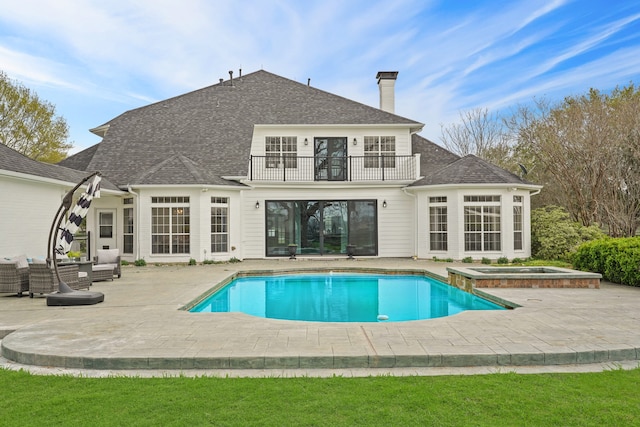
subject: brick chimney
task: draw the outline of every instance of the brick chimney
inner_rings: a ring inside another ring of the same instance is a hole
[[[380,97],[380,109],[390,113],[395,113],[395,83],[398,73],[397,71],[379,71],[376,76],[378,82]]]

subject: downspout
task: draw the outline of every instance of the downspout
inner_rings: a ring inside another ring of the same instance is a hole
[[[136,241],[135,239],[136,255],[135,260],[140,259],[140,211],[139,194],[133,191],[130,185],[127,185],[127,192],[135,196],[136,200],[136,223],[134,229],[135,229],[135,233]]]
[[[533,196],[538,195],[541,191],[542,189],[541,188],[537,190],[531,193],[530,192],[530,197]]]
[[[418,209],[417,196],[414,194],[406,192],[406,187],[403,187],[402,190],[405,194],[413,198],[414,200],[414,251],[413,258],[417,260],[418,254],[418,238],[417,240],[418,232]]]

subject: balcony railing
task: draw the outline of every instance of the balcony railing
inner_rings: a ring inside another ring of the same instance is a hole
[[[397,156],[306,156],[272,155],[268,156],[250,156],[249,177],[251,181],[290,181],[294,182],[325,181],[410,181],[418,179],[419,169],[419,157],[415,155]]]

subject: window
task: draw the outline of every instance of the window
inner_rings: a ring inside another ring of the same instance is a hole
[[[280,167],[293,168],[297,168],[297,137],[281,137],[267,136],[265,140],[265,146],[266,162],[267,168],[276,168]]]
[[[464,209],[465,245],[465,251],[501,251],[501,217],[500,196],[484,196],[464,196],[465,203],[475,203],[470,205],[465,204]]]
[[[214,253],[228,252],[228,198],[220,197],[211,197],[211,252]]]
[[[113,238],[113,213],[109,212],[100,212],[99,217],[99,234],[100,238]]]
[[[190,252],[190,233],[189,197],[152,197],[152,203],[164,205],[165,206],[152,207],[152,222],[151,226],[152,242],[152,254],[184,254]]]
[[[395,140],[395,136],[364,136],[364,154],[365,158],[364,165],[365,168],[377,168],[381,167],[390,168],[395,168],[395,154],[396,156]]]
[[[123,220],[124,224],[123,233],[123,253],[128,254],[133,254],[134,248],[134,227],[133,208],[123,208]]]
[[[440,197],[430,197],[429,200],[430,205],[429,210],[430,250],[435,251],[448,251],[447,207],[446,204],[447,200],[446,196],[442,196]]]
[[[514,248],[514,250],[523,250],[523,213],[522,196],[513,196],[513,204],[514,202],[513,210]]]

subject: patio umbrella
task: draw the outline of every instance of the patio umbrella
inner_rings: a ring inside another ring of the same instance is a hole
[[[92,180],[88,183],[86,192],[82,193],[69,215],[69,217],[64,226],[59,230],[57,242],[55,250],[58,254],[63,255],[69,252],[74,234],[78,229],[83,219],[87,214],[90,205],[93,198],[100,198],[100,185],[101,175],[95,175]]]

